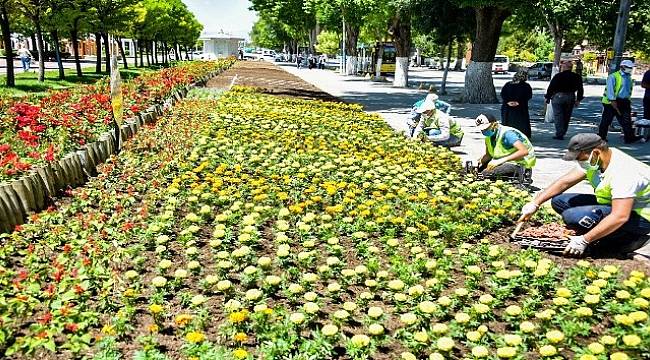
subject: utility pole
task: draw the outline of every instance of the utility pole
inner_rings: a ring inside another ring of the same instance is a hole
[[[629,19],[631,4],[632,0],[620,0],[620,4],[613,46],[614,56],[610,64],[610,73],[618,70],[621,62],[625,44],[626,31],[627,29]]]

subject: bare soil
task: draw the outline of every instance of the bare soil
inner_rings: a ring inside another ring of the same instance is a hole
[[[206,87],[211,88],[216,88],[227,89],[232,85],[247,86],[259,88],[264,93],[273,95],[325,101],[342,102],[341,100],[319,89],[313,85],[285,71],[276,65],[265,61],[239,61],[227,71],[212,79],[207,83]]]

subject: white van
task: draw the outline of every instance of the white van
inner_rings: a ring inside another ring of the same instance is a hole
[[[496,55],[492,64],[492,71],[494,74],[503,73],[501,74],[506,74],[508,73],[509,65],[509,59],[507,56],[503,55]]]

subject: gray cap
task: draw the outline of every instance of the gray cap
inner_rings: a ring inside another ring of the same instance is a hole
[[[576,160],[580,152],[589,151],[593,150],[593,149],[606,143],[598,134],[592,133],[581,133],[573,136],[570,140],[568,146],[568,150],[563,159],[566,161],[571,161]]]

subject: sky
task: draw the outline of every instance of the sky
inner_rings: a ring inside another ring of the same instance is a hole
[[[249,39],[249,33],[257,17],[256,12],[248,10],[251,4],[248,0],[182,0],[195,15],[206,31],[218,31],[223,29],[225,32]]]

